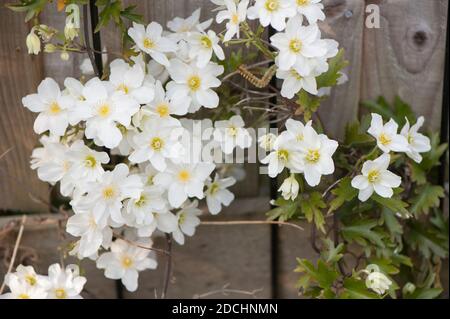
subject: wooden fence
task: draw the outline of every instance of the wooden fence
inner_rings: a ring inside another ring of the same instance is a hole
[[[338,136],[343,134],[343,123],[358,117],[359,101],[383,95],[391,101],[396,94],[411,104],[417,113],[426,117],[428,128],[439,129],[441,123],[446,31],[448,6],[448,0],[324,0],[327,16],[325,36],[337,39],[346,50],[346,58],[351,62],[346,70],[350,81],[337,88],[319,111],[328,130]],[[272,241],[272,227],[265,225],[253,226],[200,226],[196,235],[181,247],[176,247],[174,254],[174,274],[168,297],[194,297],[209,292],[222,291],[224,286],[231,290],[229,297],[249,297],[234,289],[254,293],[258,297],[297,297],[294,285],[297,277],[293,272],[296,257],[317,258],[309,243],[309,232],[305,224],[305,231],[280,228]],[[36,173],[29,169],[30,154],[38,139],[32,130],[34,115],[21,106],[21,97],[34,91],[43,77],[50,76],[62,83],[65,76],[80,76],[79,64],[84,57],[72,55],[68,62],[61,61],[58,54],[32,56],[27,54],[25,39],[30,29],[23,21],[24,17],[0,6],[0,157],[0,227],[8,222],[12,213],[48,213],[49,187],[37,179]],[[245,219],[263,219],[268,207],[268,179],[259,175],[256,165],[246,165],[248,178],[235,189],[238,198],[234,204],[213,220]],[[59,242],[63,234],[57,226],[26,227],[19,255],[32,261],[44,273],[48,264],[59,261]],[[155,21],[164,24],[175,16],[187,16],[198,7],[202,7],[202,20],[211,17],[214,5],[207,0],[148,0],[144,1],[127,1],[136,3],[146,22]],[[92,262],[83,262],[88,278],[88,294],[94,298],[117,297],[120,292],[113,281],[105,279]],[[140,290],[135,294],[123,293],[124,298],[146,297],[153,298],[161,286],[163,268],[161,264],[158,270],[147,272],[140,277]],[[366,8],[370,4],[378,4],[381,15],[380,29],[365,27]],[[41,23],[63,28],[65,17],[53,7],[42,15]],[[101,34],[102,46],[113,51],[119,47],[116,32],[112,27]],[[0,257],[9,256],[16,236],[12,233],[1,240]],[[6,259],[0,266],[0,278],[4,275]],[[219,293],[204,296],[225,297]]]

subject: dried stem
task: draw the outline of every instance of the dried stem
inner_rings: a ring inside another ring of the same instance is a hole
[[[257,293],[263,291],[263,288],[256,289],[251,291],[247,291],[238,289],[232,289],[228,288],[230,284],[225,284],[221,289],[215,290],[201,294],[197,294],[193,296],[193,299],[200,299],[214,295],[219,294],[226,296],[230,294],[234,294],[247,295],[252,297],[253,298],[257,298]]]
[[[230,225],[258,225],[265,224],[278,225],[282,226],[283,225],[290,226],[299,230],[303,231],[304,229],[300,226],[293,223],[278,221],[255,221],[244,220],[240,221],[203,221],[199,224],[204,225],[225,225],[223,226]]]
[[[166,297],[172,271],[172,238],[170,234],[166,234],[167,247],[167,251],[169,252],[167,256],[167,260],[165,272],[165,277],[163,289],[161,296],[161,299],[165,299]]]
[[[6,285],[6,281],[5,281],[7,277],[11,272],[15,261],[22,237],[25,224],[27,216],[23,214],[22,218],[21,223],[18,234],[16,240],[12,255],[6,275],[1,287],[0,288],[0,294],[2,294],[4,289]]]

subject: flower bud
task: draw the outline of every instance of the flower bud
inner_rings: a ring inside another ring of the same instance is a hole
[[[262,148],[266,151],[270,151],[274,148],[273,147],[276,137],[274,134],[270,133],[267,134],[262,136],[261,136],[258,141],[261,148]]]
[[[294,200],[297,198],[299,190],[299,184],[295,178],[295,174],[291,174],[291,176],[285,179],[278,191],[282,191],[282,195],[285,200]]]
[[[67,22],[64,29],[64,34],[66,39],[72,40],[76,37],[78,36],[78,30],[72,22]]]
[[[60,56],[61,60],[65,61],[69,60],[70,56],[68,52],[67,51],[63,51]]]
[[[37,55],[41,50],[41,43],[39,38],[34,32],[34,28],[33,28],[26,38],[26,44],[28,49],[28,53]]]
[[[44,52],[48,53],[52,53],[56,51],[57,49],[58,48],[54,45],[50,43],[49,43],[45,45],[44,48]]]

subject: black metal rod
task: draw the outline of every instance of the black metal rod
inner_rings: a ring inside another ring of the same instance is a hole
[[[444,74],[443,97],[442,111],[441,126],[441,132],[440,137],[441,143],[448,143],[449,127],[449,112],[450,94],[449,81],[450,83],[449,75],[450,61],[449,63],[450,43],[450,17],[447,17],[446,44],[445,63]],[[443,186],[446,181],[446,151],[441,158],[441,162],[439,178],[439,184]]]
[[[99,18],[98,9],[96,5],[94,0],[90,0],[89,3],[90,15],[91,25],[91,29],[93,45],[95,62],[97,68],[99,73],[100,78],[103,74],[103,70],[102,55],[100,52],[102,52],[101,43],[100,31],[96,32],[94,32],[95,29],[98,24]]]

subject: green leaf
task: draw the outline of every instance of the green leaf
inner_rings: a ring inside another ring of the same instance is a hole
[[[327,238],[323,240],[324,246],[324,250],[322,253],[322,255],[326,263],[335,263],[339,261],[343,256],[342,252],[344,248],[344,244],[343,243],[337,244],[339,245],[335,247],[334,243],[331,239]]]
[[[308,222],[314,221],[316,226],[320,230],[325,233],[325,226],[324,228],[325,221],[323,216],[322,211],[326,206],[325,202],[323,201],[322,196],[319,192],[315,192],[308,194],[303,194],[301,199],[299,199],[300,205],[301,210],[305,216]]]
[[[383,97],[378,97],[377,101],[373,101],[369,100],[361,102],[362,106],[367,108],[371,111],[379,114],[386,119],[394,118],[395,117],[394,113],[391,108],[387,102]]]
[[[369,135],[365,132],[361,130],[361,126],[358,120],[353,122],[346,125],[345,133],[345,137],[344,141],[346,145],[364,144],[369,143],[374,141],[374,139]]]
[[[327,87],[331,87],[337,85],[338,80],[341,76],[341,71],[348,65],[348,61],[346,61],[344,56],[345,54],[345,49],[340,49],[337,55],[328,61],[329,67],[328,71],[317,77],[317,87],[320,88]]]
[[[309,93],[302,89],[297,95],[297,103],[299,107],[296,112],[296,114],[303,114],[304,119],[306,122],[310,120],[312,116],[312,114],[316,112],[320,104],[323,99],[323,97],[316,96],[309,94]]]
[[[384,198],[378,195],[379,194],[375,194],[370,198],[382,206],[387,208],[393,212],[395,213],[399,213],[403,217],[409,217],[411,216],[410,212],[405,208],[408,207],[408,204],[400,199],[395,197],[389,198]]]
[[[432,134],[430,139],[431,143],[431,151],[427,153],[423,154],[423,161],[419,164],[421,168],[427,172],[431,170],[432,168],[440,165],[440,159],[447,149],[448,144],[440,144],[440,137],[439,133],[436,133]]]
[[[378,220],[360,220],[351,225],[344,226],[341,230],[342,234],[347,241],[354,241],[364,246],[366,245],[366,239],[373,243],[380,247],[384,248],[386,246],[383,242],[383,235],[373,230],[378,224]]]
[[[343,298],[350,299],[380,299],[380,296],[373,292],[369,290],[366,286],[364,281],[349,277],[350,278],[345,278],[344,282],[344,286],[345,290],[341,297]]]
[[[406,122],[405,118],[407,118],[410,123],[415,123],[416,121],[416,116],[412,109],[410,105],[405,102],[398,96],[396,96],[394,102],[394,109],[395,119],[398,124],[399,124],[401,128]]]
[[[120,14],[125,18],[131,21],[138,23],[142,23],[143,19],[143,16],[139,14],[132,12],[135,10],[136,6],[137,5],[132,5],[127,7],[123,10],[122,10]]]
[[[330,203],[330,207],[328,212],[331,212],[336,210],[342,206],[345,202],[348,202],[355,198],[358,194],[358,190],[352,187],[351,184],[351,179],[350,177],[346,177],[341,180],[336,188],[331,191],[331,193],[336,196],[335,197]]]
[[[442,289],[436,288],[416,288],[416,290],[410,295],[406,295],[405,298],[410,299],[434,299],[439,297],[443,291]]]
[[[285,221],[293,219],[297,211],[298,207],[298,202],[296,201],[289,201],[285,200],[281,197],[275,201],[275,206],[277,206],[265,214],[267,215],[269,220],[274,220]]]
[[[423,185],[423,184],[427,183],[427,178],[426,171],[418,164],[414,162],[410,167],[411,169],[411,180],[419,185]]]
[[[382,211],[382,215],[387,228],[391,234],[392,235],[399,235],[403,234],[403,228],[401,224],[398,221],[394,213],[390,210],[386,208],[385,207]]]
[[[425,225],[421,222],[409,222],[409,230],[406,234],[406,239],[410,246],[414,249],[418,251],[426,258],[430,258],[433,254],[442,258],[445,258],[448,254],[448,236],[443,236],[440,231],[434,228],[429,225]]]
[[[422,214],[429,214],[431,208],[439,207],[441,198],[445,198],[444,188],[440,186],[434,185],[426,184],[421,187],[417,188],[415,192],[416,196],[411,199],[411,210],[410,208],[411,213],[418,217]]]

